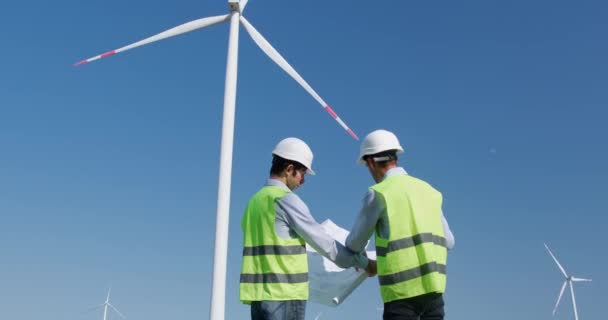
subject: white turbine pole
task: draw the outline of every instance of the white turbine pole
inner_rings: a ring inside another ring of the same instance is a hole
[[[220,171],[219,176],[215,242],[212,293],[210,315],[210,320],[223,320],[225,308],[225,294],[228,239],[229,214],[233,144],[237,77],[238,57],[238,44],[240,12],[233,7],[230,0],[231,10],[229,40],[226,72],[224,106],[220,158]]]
[[[111,288],[109,288],[107,295],[106,302],[105,300],[104,307],[103,320],[107,320],[108,308],[109,299],[111,290]]]
[[[103,320],[107,320],[107,315],[108,307],[107,303],[104,303],[104,309],[103,316]]]
[[[575,320],[578,320],[578,316],[576,303],[574,291],[573,284],[573,282],[569,280],[569,284],[571,293],[573,307],[575,318]]]
[[[216,230],[214,247],[213,278],[210,311],[210,320],[224,320],[225,312],[225,297],[228,239],[232,163],[237,80],[239,23],[243,11],[249,0],[228,0],[231,14],[199,19],[183,24],[127,46],[110,51],[79,62],[74,65],[80,65],[103,58],[150,43],[181,34],[224,22],[230,20],[229,40],[226,71],[224,105],[220,157],[217,209],[216,216]],[[354,138],[358,140],[357,136],[299,75],[258,32],[243,18],[243,23],[251,34],[254,40],[270,58],[278,64],[313,96],[334,119]],[[108,301],[104,307],[104,320],[108,314]]]

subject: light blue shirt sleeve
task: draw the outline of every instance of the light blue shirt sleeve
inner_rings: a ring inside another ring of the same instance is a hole
[[[444,234],[446,241],[446,246],[448,250],[452,250],[455,245],[455,239],[446,219],[442,211],[442,222],[444,233]]]
[[[374,231],[384,210],[383,205],[383,201],[377,201],[374,191],[370,189],[365,195],[362,202],[362,207],[357,217],[349,235],[345,242],[345,246],[354,252],[359,252],[363,251]]]
[[[275,206],[277,217],[284,217],[288,226],[320,254],[332,261],[341,268],[347,268],[353,266],[364,268],[369,264],[367,257],[349,250],[343,245],[325,232],[321,225],[319,225],[310,212],[306,204],[294,193],[290,193],[278,200]]]

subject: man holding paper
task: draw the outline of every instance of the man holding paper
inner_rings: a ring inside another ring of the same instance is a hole
[[[249,201],[241,222],[244,238],[243,261],[240,279],[240,299],[243,303],[251,304],[251,320],[304,320],[306,303],[309,297],[308,276],[308,263],[305,243],[309,244],[320,254],[342,268],[354,266],[366,269],[374,265],[364,256],[356,251],[347,250],[343,245],[325,232],[322,226],[315,221],[306,205],[293,191],[304,183],[306,173],[314,175],[312,168],[313,153],[305,142],[296,138],[286,138],[278,143],[272,153],[273,157],[270,177],[263,188],[258,191]]]
[[[444,318],[444,303],[442,295],[446,286],[446,272],[447,250],[454,247],[454,238],[442,211],[442,194],[427,183],[408,175],[406,171],[397,165],[397,155],[403,153],[403,148],[394,134],[385,130],[376,130],[366,136],[362,142],[358,162],[367,167],[376,184],[370,187],[363,201],[363,206],[345,243],[346,247],[355,252],[362,251],[371,235],[375,232],[377,270],[381,294],[384,304],[383,320],[440,320]]]

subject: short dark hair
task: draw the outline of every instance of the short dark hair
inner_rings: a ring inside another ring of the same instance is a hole
[[[273,155],[272,164],[270,171],[270,175],[281,175],[284,170],[291,164],[293,165],[295,170],[307,169],[306,168],[306,166],[296,161],[285,159],[279,156],[275,155]]]
[[[381,166],[384,166],[389,162],[398,160],[397,151],[398,150],[386,150],[388,151],[383,151],[375,154],[362,156],[365,162],[368,158],[372,158],[373,161],[377,163]]]

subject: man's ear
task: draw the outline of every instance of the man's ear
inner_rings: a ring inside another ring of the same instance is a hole
[[[285,169],[286,174],[289,175],[293,173],[294,169],[295,168],[293,164],[289,164]]]

